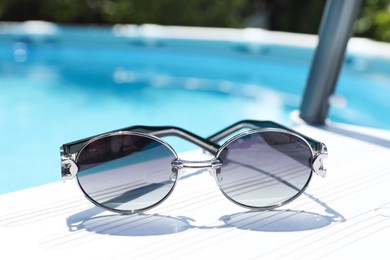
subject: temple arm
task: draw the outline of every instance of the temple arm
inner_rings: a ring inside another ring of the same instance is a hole
[[[174,136],[181,138],[190,142],[196,145],[213,154],[216,154],[220,146],[217,144],[181,128],[169,126],[154,127],[148,126],[134,126],[130,127],[119,129],[105,133],[106,134],[124,131],[137,132],[145,133],[153,135],[157,137],[161,137]],[[83,145],[90,140],[101,135],[96,135],[76,141],[65,144],[62,147],[64,154],[73,154],[79,152]]]
[[[324,144],[301,134],[293,130],[271,121],[242,120],[220,131],[206,139],[181,128],[169,126],[156,127],[144,126],[136,126],[119,129],[105,133],[106,134],[124,131],[135,132],[139,132],[153,135],[158,137],[175,136],[188,141],[196,145],[213,154],[217,153],[220,146],[217,142],[238,131],[247,128],[251,129],[256,128],[275,128],[287,130],[303,137],[310,145],[315,153],[313,159],[313,168],[316,173],[325,177],[326,171],[323,167],[323,159],[327,157],[327,149]],[[100,135],[96,135],[76,141],[64,144],[61,148],[61,157],[65,164],[70,164],[63,167],[64,172],[63,171],[63,176],[68,174],[66,171],[71,170],[73,162],[69,160],[78,153],[86,142]]]
[[[292,132],[304,138],[310,145],[315,152],[321,152],[323,144],[313,139],[284,126],[274,122],[270,121],[245,120],[242,120],[208,137],[207,139],[212,142],[216,143],[236,132],[243,129],[269,128],[273,128],[282,129]]]
[[[323,159],[327,158],[327,154],[328,154],[326,145],[322,143],[304,135],[284,126],[274,122],[270,121],[245,120],[244,120],[242,120],[220,131],[215,134],[208,137],[207,139],[212,142],[216,143],[236,132],[243,129],[269,128],[273,128],[286,130],[294,133],[300,136],[306,140],[309,144],[314,152],[314,155],[312,161],[312,167],[315,173],[321,176],[321,177],[325,177],[327,172],[324,166]]]

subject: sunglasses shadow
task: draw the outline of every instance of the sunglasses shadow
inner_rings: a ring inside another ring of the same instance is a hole
[[[318,229],[325,227],[333,223],[337,223],[346,221],[343,215],[328,206],[328,205],[312,195],[305,193],[304,194],[319,205],[323,207],[325,214],[321,214],[302,210],[282,210],[278,209],[260,212],[258,211],[248,211],[222,216],[219,220],[223,222],[226,227],[233,227],[245,230],[269,232],[291,232],[304,231]]]
[[[333,218],[328,216],[324,216],[320,214],[302,211],[286,210],[270,210],[272,211],[261,212],[251,211],[238,213],[221,217],[219,221],[223,221],[226,226],[238,228],[244,230],[271,232],[293,232],[309,230],[319,229],[329,225],[334,222]]]
[[[268,232],[293,232],[318,229],[325,227],[333,223],[343,222],[346,220],[341,214],[330,207],[323,201],[308,193],[303,194],[323,208],[323,214],[315,213],[302,210],[280,210],[282,209],[263,211],[245,211],[223,216],[218,220],[222,222],[219,226],[197,226],[190,223],[197,223],[194,219],[182,216],[171,216],[155,214],[146,214],[124,215],[117,214],[99,215],[105,211],[97,207],[94,207],[70,216],[66,220],[70,232],[83,230],[100,234],[120,236],[154,236],[172,234],[181,232],[192,229],[238,228],[244,230]]]
[[[178,233],[195,227],[189,223],[194,220],[189,218],[180,216],[178,217],[168,216],[156,214],[143,214],[127,215],[113,214],[100,216],[98,215],[104,211],[98,208],[92,208],[73,215],[67,218],[67,224],[70,232],[83,230],[95,233],[119,236],[154,236]]]

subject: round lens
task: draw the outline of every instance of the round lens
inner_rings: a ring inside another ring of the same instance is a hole
[[[312,172],[311,167],[312,150],[306,142],[301,138],[288,132],[280,131],[263,131],[260,130],[242,135],[225,144],[217,155],[218,159],[223,162],[223,165],[217,179],[219,185],[226,197],[243,206],[254,208],[262,208],[266,209],[282,205],[300,195],[306,187],[311,177]]]
[[[172,191],[176,181],[176,175],[172,173],[172,168],[171,163],[177,156],[170,147],[158,140],[142,134],[118,133],[113,135],[108,135],[94,140],[86,144],[81,150],[76,159],[79,169],[77,176],[80,186],[88,198],[93,202],[108,209],[120,212],[132,212],[146,209],[155,206],[166,198]]]

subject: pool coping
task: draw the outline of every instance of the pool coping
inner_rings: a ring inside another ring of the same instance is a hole
[[[97,41],[101,35],[101,40],[108,36],[114,36],[115,41],[119,41],[134,38],[140,38],[151,41],[164,40],[181,40],[216,41],[238,43],[288,46],[311,49],[315,48],[318,42],[318,35],[273,31],[260,28],[224,28],[202,27],[178,26],[166,26],[154,24],[143,24],[139,25],[125,24],[118,24],[110,26],[82,25],[84,26],[68,25],[64,25],[43,21],[9,22],[3,22],[0,22],[0,37],[8,37],[12,38],[24,35],[41,39],[45,37],[59,37],[59,34],[64,32],[61,28],[66,28],[69,30],[68,39],[64,38],[63,41],[72,41],[72,39],[82,36],[87,36],[92,41]],[[347,52],[353,54],[357,54],[372,57],[382,57],[390,58],[390,43],[380,42],[365,38],[353,37],[349,41]]]

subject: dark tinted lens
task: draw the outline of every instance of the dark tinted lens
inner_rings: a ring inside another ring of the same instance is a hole
[[[168,147],[156,140],[140,135],[119,134],[112,136],[107,136],[92,142],[86,146],[80,153],[77,159],[79,170],[77,176],[80,186],[90,199],[103,206],[112,209],[120,211],[129,211],[145,209],[158,203],[164,199],[171,191],[174,186],[176,178],[172,173],[172,169],[171,162],[176,158],[174,154]]]
[[[268,132],[257,132],[247,135],[235,140],[226,146],[219,155],[219,158],[223,163],[219,180],[219,184],[224,193],[233,200],[243,205],[251,207],[270,207],[279,205],[299,195],[308,183],[311,177],[311,159],[312,155],[311,150],[305,142],[298,137],[287,133],[281,132],[272,131]]]

